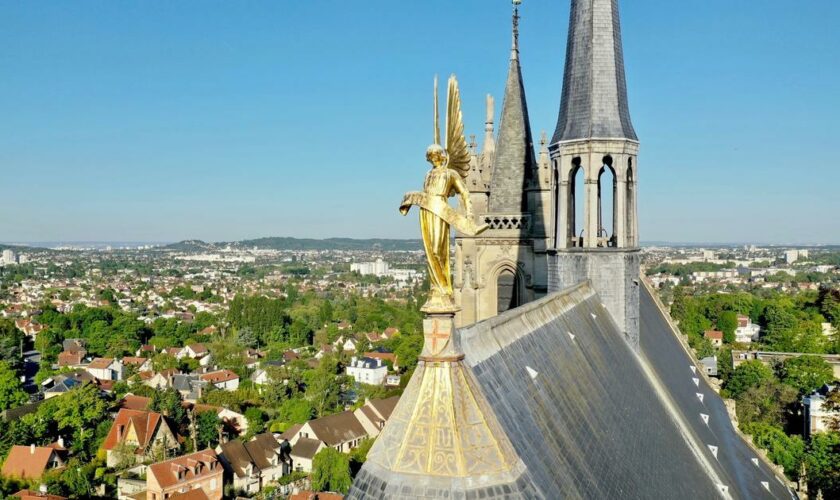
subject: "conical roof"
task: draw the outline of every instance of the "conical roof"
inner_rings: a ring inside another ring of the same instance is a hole
[[[514,13],[513,44],[505,92],[503,107],[491,181],[489,204],[490,212],[513,214],[527,212],[525,189],[535,170],[536,164],[527,105],[519,58],[518,35],[518,23],[519,17],[517,8]]]
[[[572,0],[561,105],[557,127],[551,143],[571,140],[601,138],[621,138],[638,140],[631,121],[628,106],[618,4],[618,0]]]

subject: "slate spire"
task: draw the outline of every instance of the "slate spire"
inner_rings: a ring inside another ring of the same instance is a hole
[[[514,2],[513,25],[513,39],[509,71],[506,86],[490,189],[489,208],[491,213],[501,213],[516,214],[528,211],[525,190],[533,175],[536,163],[526,100],[519,58],[519,19],[518,2]]]
[[[627,97],[619,15],[618,0],[572,0],[562,96],[558,122],[552,143],[581,139],[606,138],[621,138],[636,141],[637,137],[631,122]]]

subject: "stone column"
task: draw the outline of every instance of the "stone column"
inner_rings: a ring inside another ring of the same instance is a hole
[[[623,248],[629,246],[629,242],[627,238],[627,230],[626,226],[627,218],[626,184],[627,179],[626,158],[624,155],[618,155],[614,159],[613,166],[616,180],[614,198],[614,210],[613,214],[614,218],[614,232],[616,236],[616,244],[618,248]]]
[[[567,158],[561,157],[555,163],[555,167],[559,182],[555,190],[555,202],[557,205],[558,220],[555,227],[555,248],[567,248],[569,243],[570,199],[570,193],[569,170],[564,164]]]
[[[587,174],[585,182],[585,215],[584,213],[585,224],[584,247],[589,248],[593,248],[597,247],[598,218],[598,186],[597,171],[595,171],[595,178],[591,178],[593,169],[587,167],[586,172]]]

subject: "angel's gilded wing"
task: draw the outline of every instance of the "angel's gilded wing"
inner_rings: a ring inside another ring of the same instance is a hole
[[[470,161],[471,157],[467,142],[464,133],[464,129],[459,88],[456,77],[454,75],[449,78],[447,98],[446,149],[449,159],[448,168],[454,169],[463,179],[468,176],[470,169]]]

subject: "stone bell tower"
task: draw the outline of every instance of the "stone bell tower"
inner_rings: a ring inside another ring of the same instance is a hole
[[[466,183],[470,190],[477,222],[489,225],[490,229],[475,237],[457,234],[454,281],[456,302],[461,308],[456,319],[457,326],[465,326],[491,317],[545,295],[548,288],[547,260],[551,231],[552,213],[551,169],[546,138],[542,140],[539,158],[535,153],[519,57],[519,0],[513,0],[513,39],[498,135],[494,140],[493,99],[488,97],[484,145],[480,154],[474,152],[473,167]]]
[[[550,145],[550,153],[555,177],[556,193],[554,248],[549,263],[549,288],[553,291],[560,290],[589,279],[632,346],[638,347],[639,323],[639,248],[637,213],[638,139],[631,122],[627,97],[618,5],[618,0],[572,0],[562,97],[557,127]]]

